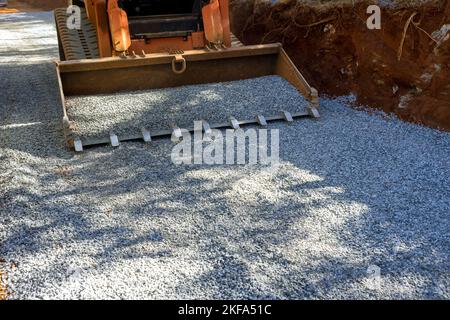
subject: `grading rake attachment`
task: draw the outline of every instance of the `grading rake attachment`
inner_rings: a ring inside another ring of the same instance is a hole
[[[121,92],[164,88],[241,80],[272,75],[277,75],[285,79],[299,91],[308,101],[308,105],[305,111],[294,113],[282,111],[275,115],[266,115],[260,114],[244,119],[239,119],[232,117],[225,119],[223,123],[208,123],[204,121],[203,130],[230,127],[236,129],[243,125],[254,124],[266,126],[269,121],[282,120],[291,122],[298,117],[308,117],[319,118],[318,92],[309,85],[290,59],[280,44],[266,44],[250,46],[235,46],[225,49],[204,49],[173,53],[135,54],[104,58],[61,61],[56,63],[57,74],[60,88],[61,100],[64,117],[63,121],[65,137],[70,147],[77,151],[83,151],[86,147],[105,144],[109,144],[115,147],[125,141],[138,140],[149,142],[155,137],[169,135],[180,135],[180,128],[175,125],[171,128],[152,132],[144,128],[134,134],[123,136],[112,133],[108,136],[92,138],[78,136],[72,129],[72,123],[66,109],[65,97],[116,93]],[[194,127],[182,129],[194,131]]]

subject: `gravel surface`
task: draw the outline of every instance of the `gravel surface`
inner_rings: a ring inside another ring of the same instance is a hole
[[[268,76],[248,80],[231,82],[180,87],[154,90],[120,93],[109,95],[75,96],[67,97],[67,106],[69,117],[75,125],[74,130],[79,136],[88,137],[108,136],[112,131],[119,135],[139,134],[144,126],[151,131],[171,129],[173,124],[177,124],[180,128],[192,128],[194,120],[206,120],[212,124],[219,124],[226,123],[231,115],[240,120],[253,120],[258,115],[270,116],[279,115],[282,110],[292,112],[304,112],[307,102],[297,90],[281,77],[275,76]]]
[[[262,166],[224,166],[174,165],[169,158],[173,143],[168,139],[159,139],[150,144],[124,143],[118,148],[102,147],[77,155],[65,150],[61,129],[61,114],[52,59],[57,56],[55,44],[48,44],[39,54],[14,44],[26,36],[31,43],[41,36],[18,28],[0,43],[0,84],[4,93],[0,99],[0,264],[10,275],[11,298],[159,298],[450,298],[450,245],[449,134],[348,108],[349,98],[330,99],[322,98],[322,118],[318,121],[307,119],[292,124],[272,123],[269,128],[280,129],[280,165],[272,169]],[[50,28],[51,14],[15,16],[23,26]],[[0,29],[18,26],[0,15]],[[10,57],[8,51],[12,46],[18,52]]]

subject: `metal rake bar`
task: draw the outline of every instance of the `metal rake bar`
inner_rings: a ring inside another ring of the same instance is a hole
[[[146,128],[143,128],[135,134],[129,135],[118,135],[113,132],[108,136],[93,138],[74,137],[73,144],[75,151],[82,152],[87,147],[91,147],[101,145],[110,145],[117,148],[121,142],[132,141],[138,141],[151,142],[153,138],[175,135],[178,139],[182,137],[181,129],[182,129],[192,132],[196,131],[194,127],[182,128],[175,125],[170,129],[151,131]],[[285,111],[280,112],[280,114],[266,117],[262,115],[257,115],[254,119],[246,120],[238,120],[231,116],[228,121],[223,123],[209,124],[207,121],[203,120],[202,131],[207,132],[212,129],[222,129],[227,128],[238,129],[242,126],[253,124],[258,124],[263,127],[267,126],[268,122],[278,121],[282,120],[290,123],[294,121],[294,118],[308,117],[319,118],[320,116],[317,109],[308,107],[306,111],[293,113]]]

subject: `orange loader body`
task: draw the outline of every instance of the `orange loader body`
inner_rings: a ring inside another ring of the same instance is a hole
[[[130,33],[129,22],[127,12],[119,7],[118,0],[86,0],[85,5],[88,17],[91,22],[96,28],[98,40],[100,57],[105,57],[116,56],[125,53],[135,52],[140,54],[143,53],[174,52],[205,48],[207,45],[231,47],[231,37],[229,17],[229,0],[212,0],[207,4],[202,7],[203,30],[199,30],[183,36],[174,36],[153,38],[149,41],[145,39],[133,39]]]

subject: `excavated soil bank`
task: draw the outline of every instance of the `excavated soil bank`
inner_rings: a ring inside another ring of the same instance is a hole
[[[338,1],[334,2],[312,1],[307,2],[294,0],[280,1],[274,4],[269,1],[257,0],[247,1],[231,0],[232,28],[245,44],[281,42],[291,58],[309,81],[314,86],[323,94],[336,96],[353,93],[357,98],[357,103],[380,109],[389,113],[394,113],[402,119],[440,129],[450,131],[450,39],[450,1],[408,1],[408,4],[394,4],[395,1],[382,1],[390,4],[381,6],[382,11],[381,30],[369,30],[365,22],[369,16],[366,12],[368,6],[372,2],[363,1],[352,4],[347,1]]]

